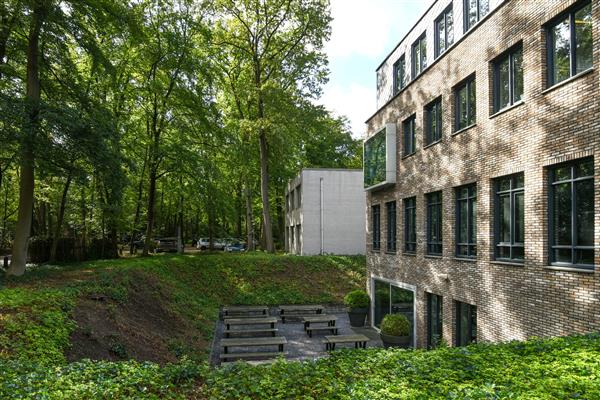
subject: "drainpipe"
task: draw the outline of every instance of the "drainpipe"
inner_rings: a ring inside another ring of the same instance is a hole
[[[322,255],[324,252],[324,204],[323,183],[323,179],[321,176],[320,181],[320,254]]]

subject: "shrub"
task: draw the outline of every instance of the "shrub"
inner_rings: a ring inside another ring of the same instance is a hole
[[[344,304],[350,308],[367,308],[369,305],[370,299],[367,293],[362,290],[358,289],[348,293],[344,299]]]
[[[386,335],[395,336],[408,336],[410,331],[410,323],[405,315],[399,314],[386,314],[381,323],[381,332]]]

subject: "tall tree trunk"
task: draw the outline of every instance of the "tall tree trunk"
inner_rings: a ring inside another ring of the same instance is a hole
[[[63,190],[60,204],[57,216],[57,221],[52,241],[50,255],[50,262],[56,262],[56,255],[59,241],[62,234],[62,225],[64,220],[64,216],[66,205],[68,192],[72,181],[72,170],[69,170],[66,182]]]
[[[182,254],[184,253],[184,249],[183,226],[183,194],[180,194],[179,203],[179,207],[177,229],[178,247],[178,251],[181,255]],[[180,188],[181,186],[181,179],[180,181]]]
[[[81,214],[82,220],[81,243],[81,259],[84,260],[86,259],[87,251],[87,211],[86,198],[85,183],[81,189]]]
[[[245,192],[246,214],[246,220],[247,242],[247,248],[250,252],[255,250],[254,239],[254,227],[253,220],[254,216],[253,215],[252,192],[249,184],[246,182],[244,190]]]
[[[40,95],[39,60],[39,39],[44,17],[44,9],[39,5],[33,10],[28,41],[27,56],[27,91],[26,96],[30,107],[28,132],[25,133],[21,148],[19,195],[19,208],[11,261],[6,274],[20,276],[25,272],[29,236],[31,228],[35,182],[34,173],[34,165],[35,161],[33,148],[38,124]]]
[[[268,160],[268,151],[266,133],[262,131],[259,138],[260,146],[261,185],[261,194],[263,213],[262,211],[263,227],[263,234],[265,250],[271,253],[275,251],[274,246],[271,220],[269,196],[269,183]]]
[[[149,180],[148,200],[147,209],[147,214],[146,235],[144,247],[142,256],[148,256],[151,244],[155,214],[155,202],[156,186],[157,174],[156,170],[154,166],[150,167]]]
[[[130,254],[132,254],[136,251],[134,243],[135,241],[135,235],[137,227],[140,221],[141,213],[141,204],[143,192],[143,185],[145,173],[148,161],[148,147],[146,147],[142,172],[140,178],[137,190],[137,194],[136,209],[133,223],[131,228],[130,249]]]

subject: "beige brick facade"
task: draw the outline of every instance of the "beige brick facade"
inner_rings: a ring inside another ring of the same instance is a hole
[[[593,68],[549,89],[546,80],[546,37],[544,24],[576,2],[561,0],[509,0],[502,3],[435,61],[430,60],[428,68],[367,121],[368,133],[372,135],[388,123],[397,125],[397,183],[391,187],[367,193],[367,262],[370,275],[415,287],[417,347],[425,347],[426,329],[426,292],[443,295],[443,337],[451,344],[455,340],[454,301],[463,301],[477,306],[477,335],[479,341],[521,340],[534,336],[551,336],[600,331],[600,2],[592,0],[593,26]],[[593,157],[595,172],[595,270],[590,273],[549,268],[548,241],[548,166],[584,157]],[[494,262],[494,211],[493,178],[523,171],[525,178],[525,262],[521,265]],[[492,109],[492,59],[520,41],[523,46],[524,74],[524,94],[522,103],[495,115]],[[475,260],[455,259],[455,188],[468,183],[477,184],[477,240],[478,254]],[[473,73],[476,80],[477,113],[475,126],[454,134],[454,86]],[[426,211],[425,194],[440,190],[443,194],[443,257],[426,256]],[[424,106],[442,95],[443,137],[439,143],[424,148]],[[415,255],[403,254],[404,219],[402,199],[417,196],[417,250]],[[397,200],[397,253],[386,253],[386,201]],[[417,123],[416,154],[403,158],[402,121],[415,113]],[[381,251],[372,251],[370,209],[372,204],[381,204]],[[462,30],[462,21],[455,20],[455,29]]]

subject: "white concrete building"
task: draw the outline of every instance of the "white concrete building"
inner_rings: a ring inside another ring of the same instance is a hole
[[[286,252],[301,255],[334,254],[344,255],[365,254],[365,218],[366,196],[364,191],[362,170],[342,169],[303,169],[298,176],[289,183],[286,194],[285,243]]]

